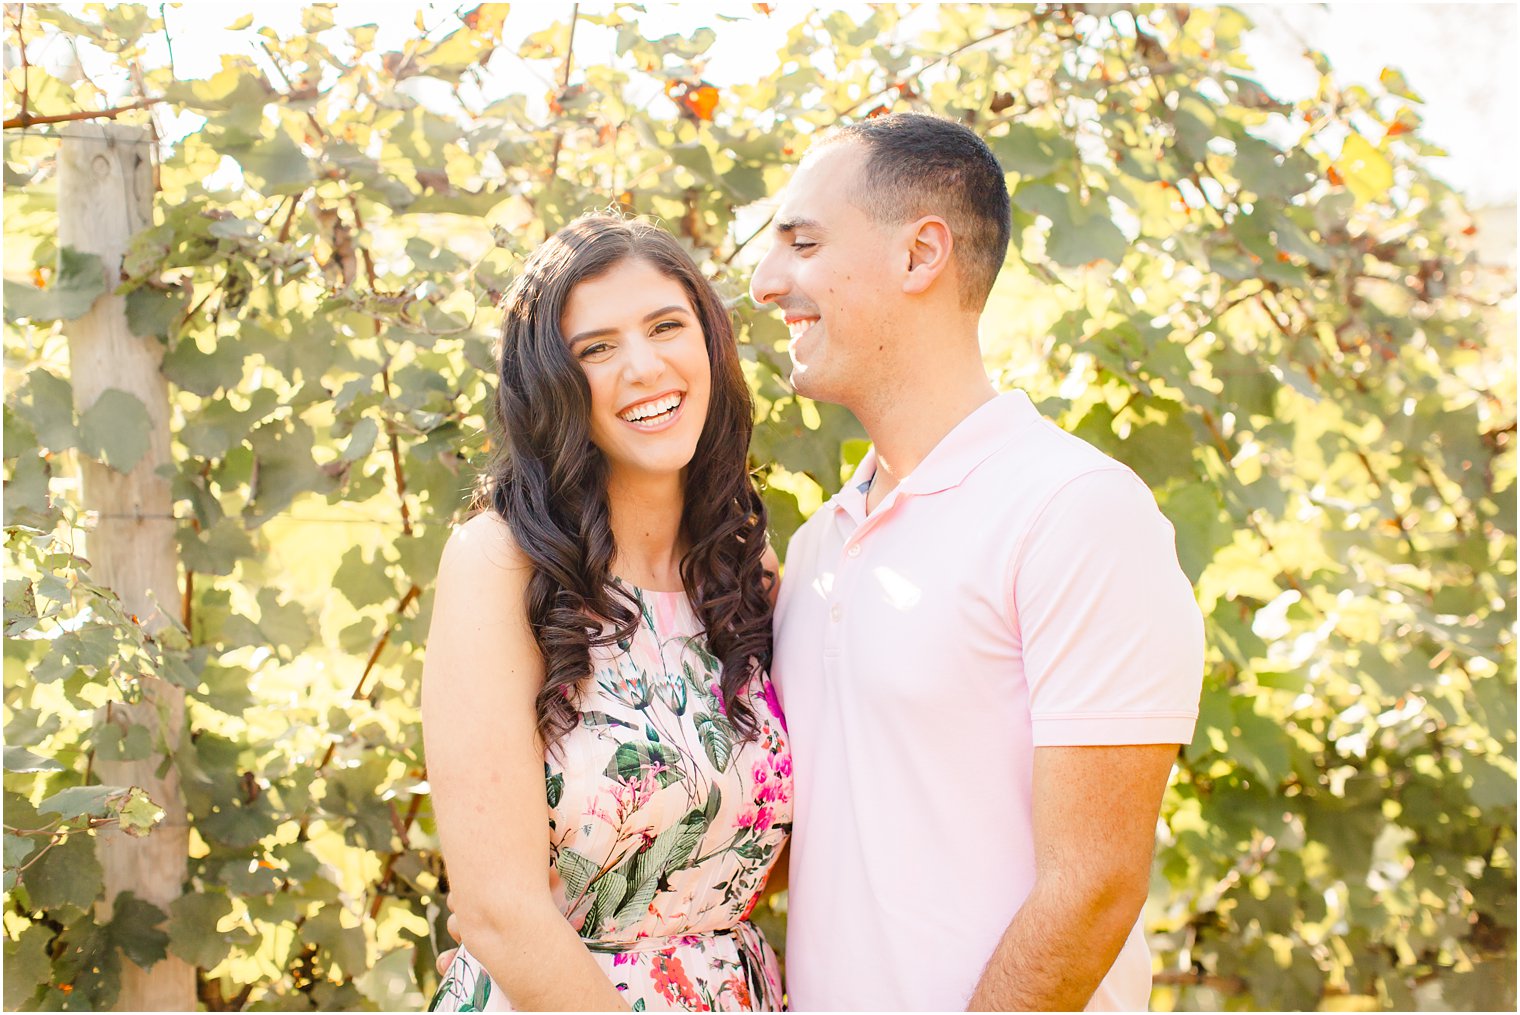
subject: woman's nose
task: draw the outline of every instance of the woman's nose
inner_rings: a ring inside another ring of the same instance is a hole
[[[664,368],[664,361],[655,345],[646,338],[641,337],[625,342],[624,375],[629,381],[640,382],[652,381],[660,376]]]

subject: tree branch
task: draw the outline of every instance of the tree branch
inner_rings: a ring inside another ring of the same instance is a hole
[[[33,116],[25,110],[18,116],[5,120],[3,124],[4,129],[21,128],[37,125],[79,121],[104,118],[115,119],[119,114],[148,107],[166,100],[160,98],[150,98],[100,111],[79,111],[71,113],[40,116]]]
[[[567,90],[572,67],[574,35],[578,19],[579,3],[574,3],[572,7],[565,57],[561,75],[560,91],[561,95]],[[564,130],[560,129],[556,134],[551,158],[549,175],[551,179],[557,175],[558,163],[564,139]]]

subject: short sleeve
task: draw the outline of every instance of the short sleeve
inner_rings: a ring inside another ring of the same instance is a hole
[[[1115,468],[1086,473],[1055,491],[1026,536],[1015,558],[1011,606],[1021,643],[1036,747],[1190,743],[1197,717],[1203,670],[1203,622],[1191,587],[1177,560],[1174,531],[1143,483],[1127,469]]]

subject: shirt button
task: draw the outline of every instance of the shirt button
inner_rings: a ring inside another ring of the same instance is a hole
[[[841,619],[842,613],[842,607],[838,604],[831,606],[830,617],[833,622],[837,622]]]
[[[850,546],[847,551],[847,555],[852,558],[858,557],[862,551],[859,543],[855,543]]]

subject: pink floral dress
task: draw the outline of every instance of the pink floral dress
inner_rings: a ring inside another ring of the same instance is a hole
[[[760,734],[743,743],[725,716],[717,684],[722,665],[707,649],[703,628],[684,594],[642,590],[625,585],[642,607],[642,622],[630,643],[592,650],[593,673],[579,687],[580,722],[546,758],[545,777],[550,814],[550,884],[554,900],[634,1011],[778,1011],[784,1003],[776,955],[747,917],[790,830],[792,815],[791,756],[782,714],[769,676],[760,672],[749,690]],[[477,961],[462,947],[429,1007],[433,1011],[509,1011],[509,1003]]]

